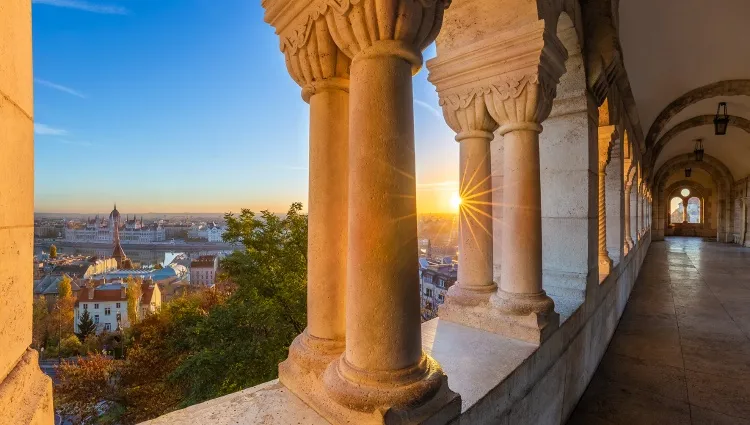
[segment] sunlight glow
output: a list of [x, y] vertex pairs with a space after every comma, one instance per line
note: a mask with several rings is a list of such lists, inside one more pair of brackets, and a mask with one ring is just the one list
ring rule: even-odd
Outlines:
[[461, 205], [462, 203], [462, 199], [458, 193], [453, 193], [451, 196], [450, 202], [453, 209], [457, 211]]

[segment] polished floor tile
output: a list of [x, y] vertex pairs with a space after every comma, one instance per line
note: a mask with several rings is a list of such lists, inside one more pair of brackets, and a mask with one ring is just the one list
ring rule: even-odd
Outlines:
[[750, 249], [694, 238], [668, 238], [663, 242], [652, 243], [622, 318], [597, 371], [569, 420], [567, 425], [635, 424], [750, 425]]

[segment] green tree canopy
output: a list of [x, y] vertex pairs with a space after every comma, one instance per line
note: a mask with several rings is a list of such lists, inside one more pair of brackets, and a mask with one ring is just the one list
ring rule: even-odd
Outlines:
[[79, 331], [78, 336], [81, 341], [86, 341], [87, 337], [96, 333], [96, 325], [90, 315], [89, 311], [86, 308], [81, 315], [78, 325]]

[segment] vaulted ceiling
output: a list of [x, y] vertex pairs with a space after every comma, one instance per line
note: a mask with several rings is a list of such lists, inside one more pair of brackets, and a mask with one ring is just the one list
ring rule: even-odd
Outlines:
[[[702, 0], [628, 0], [619, 2], [619, 31], [625, 65], [648, 149], [656, 144], [674, 127], [697, 116], [713, 116], [720, 101], [727, 102], [729, 115], [750, 120], [750, 27], [750, 0], [722, 0], [718, 2]], [[715, 136], [711, 121], [696, 126], [684, 126], [684, 130], [671, 134], [668, 141], [652, 161], [654, 171], [674, 156], [692, 152], [695, 138], [703, 137], [706, 153], [725, 163], [736, 180], [750, 174], [750, 132], [738, 126], [730, 127], [726, 136]], [[746, 80], [720, 84], [716, 83], [731, 80]]]

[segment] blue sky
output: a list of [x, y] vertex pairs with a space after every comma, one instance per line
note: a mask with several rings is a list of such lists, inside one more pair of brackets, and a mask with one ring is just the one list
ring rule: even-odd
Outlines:
[[[38, 212], [107, 212], [115, 200], [122, 212], [236, 212], [242, 207], [283, 211], [294, 201], [307, 202], [308, 105], [301, 100], [299, 88], [287, 74], [274, 30], [264, 22], [259, 0], [33, 0], [33, 28], [35, 95], [35, 199]], [[441, 117], [436, 94], [424, 67], [414, 80], [418, 194], [421, 212], [450, 210], [450, 197], [457, 189], [458, 145]], [[434, 46], [425, 51], [425, 59], [434, 56]]]

